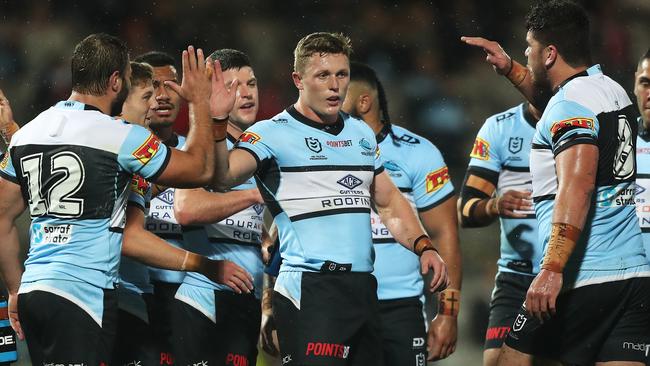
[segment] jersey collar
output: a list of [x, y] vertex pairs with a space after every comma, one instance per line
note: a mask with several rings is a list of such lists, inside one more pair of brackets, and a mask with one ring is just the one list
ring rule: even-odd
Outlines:
[[529, 106], [529, 102], [528, 102], [521, 104], [523, 120], [524, 119], [534, 130], [536, 128], [537, 120], [530, 111], [528, 107]]
[[335, 123], [330, 125], [316, 122], [310, 119], [302, 114], [296, 109], [294, 105], [290, 105], [286, 110], [293, 118], [302, 123], [310, 127], [315, 128], [333, 135], [337, 135], [343, 130], [344, 126], [344, 122], [341, 113], [338, 114], [338, 118]]
[[389, 123], [385, 123], [381, 130], [379, 132], [376, 136], [377, 143], [381, 143], [391, 132], [391, 126]]
[[85, 104], [77, 101], [69, 100], [64, 100], [66, 101], [61, 101], [56, 104], [55, 106], [59, 108], [78, 110], [92, 111], [91, 110], [97, 111], [103, 114], [103, 113], [99, 108], [89, 104]]
[[178, 135], [175, 133], [173, 133], [171, 137], [171, 138], [166, 141], [163, 141], [163, 142], [166, 146], [175, 148], [178, 147], [179, 141]]
[[602, 74], [602, 70], [600, 64], [596, 64], [583, 71], [571, 76], [565, 80], [556, 87], [553, 90], [553, 94], [555, 94], [570, 81], [578, 77], [595, 75], [598, 74]]

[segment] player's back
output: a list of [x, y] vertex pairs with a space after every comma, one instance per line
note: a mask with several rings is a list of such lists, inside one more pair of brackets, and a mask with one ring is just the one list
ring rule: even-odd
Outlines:
[[117, 276], [128, 184], [131, 178], [131, 171], [141, 171], [149, 177], [159, 170], [144, 168], [154, 157], [159, 148], [158, 141], [143, 128], [115, 120], [91, 106], [72, 101], [64, 101], [40, 114], [17, 133], [11, 143], [10, 156], [16, 182], [20, 184], [31, 214], [30, 247], [22, 281], [27, 282], [42, 280], [63, 280], [85, 282], [100, 288], [112, 288]]
[[595, 144], [599, 149], [598, 168], [592, 202], [582, 236], [568, 264], [565, 278], [568, 285], [575, 287], [635, 277], [650, 275], [650, 268], [644, 253], [641, 235], [634, 207], [635, 181], [635, 146], [637, 131], [634, 107], [622, 87], [601, 72], [599, 66], [593, 66], [583, 73], [565, 82], [551, 99], [538, 125], [531, 154], [531, 170], [533, 174], [534, 197], [537, 216], [540, 223], [540, 236], [547, 245], [557, 185], [553, 157], [576, 143]]

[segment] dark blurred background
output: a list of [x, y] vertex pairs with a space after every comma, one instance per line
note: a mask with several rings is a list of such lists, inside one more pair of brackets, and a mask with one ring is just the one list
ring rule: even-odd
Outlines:
[[[297, 93], [290, 79], [295, 44], [302, 36], [315, 31], [341, 31], [352, 38], [354, 50], [353, 59], [368, 63], [375, 68], [386, 86], [392, 122], [424, 135], [438, 146], [450, 167], [453, 182], [460, 187], [475, 134], [486, 118], [521, 102], [521, 98], [505, 79], [497, 76], [484, 60], [484, 53], [459, 42], [460, 35], [479, 35], [499, 41], [514, 58], [524, 64], [525, 35], [524, 16], [532, 2], [527, 0], [493, 1], [468, 0], [400, 1], [361, 0], [297, 1], [211, 0], [141, 1], [16, 1], [0, 0], [0, 86], [12, 103], [15, 118], [21, 125], [58, 101], [69, 97], [70, 89], [69, 58], [75, 44], [92, 32], [108, 32], [127, 41], [133, 57], [150, 50], [161, 50], [176, 56], [180, 63], [180, 51], [190, 43], [209, 52], [219, 48], [235, 48], [247, 52], [253, 62], [260, 89], [260, 119], [271, 117], [296, 100]], [[649, 48], [650, 0], [593, 1], [580, 1], [590, 13], [594, 61], [601, 64], [605, 72], [631, 92], [637, 59]], [[483, 229], [461, 230], [465, 277], [459, 342], [456, 354], [441, 365], [480, 364], [481, 340], [485, 330], [487, 308], [498, 256], [498, 226]]]

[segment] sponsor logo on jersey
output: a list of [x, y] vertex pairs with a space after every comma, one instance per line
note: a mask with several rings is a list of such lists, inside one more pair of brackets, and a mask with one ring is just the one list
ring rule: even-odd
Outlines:
[[513, 112], [509, 112], [499, 115], [496, 117], [496, 121], [499, 122], [506, 119], [511, 117], [515, 115], [515, 113]]
[[516, 154], [520, 152], [522, 150], [523, 144], [523, 138], [521, 137], [510, 137], [509, 140], [508, 149], [512, 154]]
[[363, 149], [362, 154], [366, 156], [369, 156], [376, 155], [380, 152], [378, 152], [378, 148], [376, 149], [373, 148], [373, 144], [370, 143], [367, 139], [363, 138], [359, 141], [359, 146]]
[[135, 174], [132, 178], [130, 187], [132, 192], [133, 192], [143, 197], [144, 197], [146, 192], [149, 187], [149, 185], [147, 181], [139, 175]]
[[318, 342], [308, 342], [307, 345], [305, 355], [310, 356], [308, 355], [323, 357], [332, 357], [342, 359], [347, 359], [349, 355], [350, 347], [343, 344], [339, 344]]
[[32, 240], [34, 244], [65, 244], [69, 242], [73, 233], [73, 228], [71, 224], [63, 225], [37, 224], [32, 224]]
[[320, 141], [316, 138], [312, 137], [307, 137], [309, 138], [305, 138], [305, 143], [309, 150], [310, 150], [316, 153], [320, 153], [322, 150], [322, 145]]
[[155, 197], [159, 199], [163, 202], [169, 205], [173, 205], [174, 201], [174, 190], [172, 189], [167, 189]]
[[160, 145], [160, 141], [154, 134], [150, 134], [143, 144], [135, 150], [132, 154], [141, 164], [146, 165], [155, 155], [159, 149]]
[[0, 169], [6, 169], [8, 165], [9, 159], [9, 153], [8, 151], [3, 154], [2, 159], [0, 162]]
[[350, 174], [349, 174], [337, 181], [338, 184], [351, 190], [357, 187], [363, 183], [364, 182], [360, 179]]
[[637, 153], [638, 154], [650, 154], [650, 147], [641, 147], [636, 149]]
[[326, 143], [329, 147], [338, 148], [342, 148], [349, 147], [353, 146], [352, 141], [353, 140], [330, 140], [326, 141]]
[[616, 186], [605, 188], [597, 193], [597, 198], [596, 204], [600, 207], [613, 207], [633, 205], [635, 204], [636, 184], [632, 183], [632, 185], [624, 187]]
[[489, 160], [489, 148], [490, 144], [486, 141], [478, 137], [475, 140], [470, 157], [475, 158], [482, 160]]
[[237, 141], [246, 143], [255, 144], [259, 141], [261, 140], [261, 138], [258, 134], [251, 132], [245, 131], [247, 132], [242, 133]]
[[255, 212], [259, 215], [264, 211], [265, 207], [265, 205], [263, 204], [256, 204], [252, 206]]
[[426, 178], [426, 192], [431, 193], [436, 191], [445, 185], [450, 179], [449, 173], [448, 171], [448, 167], [444, 167], [439, 169], [428, 174]]
[[594, 121], [592, 118], [580, 117], [572, 118], [560, 121], [554, 122], [551, 127], [551, 135], [553, 138], [556, 134], [577, 128], [583, 128], [587, 129], [594, 130]]
[[403, 135], [398, 137], [397, 139], [402, 142], [410, 144], [419, 144], [420, 142], [421, 141], [417, 138], [413, 136], [406, 134]]
[[398, 165], [392, 161], [385, 161], [384, 164], [384, 166], [387, 170], [392, 171], [399, 171], [400, 169]]
[[273, 122], [280, 124], [284, 124], [288, 123], [288, 120], [285, 118], [275, 118], [277, 119], [272, 119]]

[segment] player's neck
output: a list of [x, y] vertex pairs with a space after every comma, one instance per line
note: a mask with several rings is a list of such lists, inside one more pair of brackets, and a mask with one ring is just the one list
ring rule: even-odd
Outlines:
[[558, 62], [553, 68], [549, 69], [548, 73], [550, 82], [553, 90], [554, 90], [561, 84], [568, 79], [577, 74], [586, 70], [589, 66], [586, 65], [584, 66], [573, 67], [564, 62]]
[[76, 101], [82, 103], [93, 106], [99, 109], [103, 113], [108, 115], [111, 111], [111, 106], [112, 102], [111, 98], [107, 95], [97, 96], [86, 94], [84, 94], [74, 91], [73, 90], [68, 100]]
[[154, 133], [161, 141], [165, 142], [169, 140], [174, 136], [173, 127], [174, 126], [156, 126], [150, 125], [150, 128]]
[[379, 116], [371, 113], [370, 113], [363, 116], [362, 117], [364, 121], [367, 124], [371, 127], [375, 134], [375, 135], [379, 134], [384, 127], [384, 123], [381, 120]]

